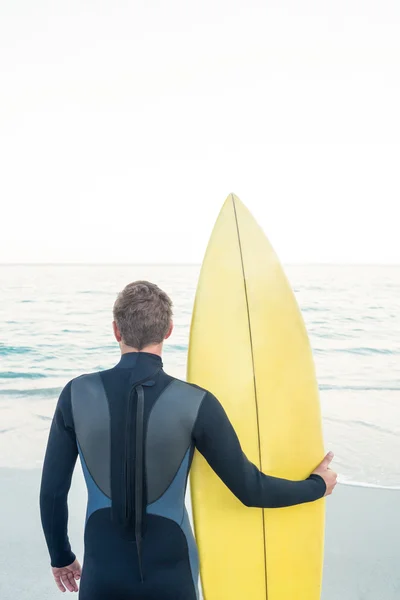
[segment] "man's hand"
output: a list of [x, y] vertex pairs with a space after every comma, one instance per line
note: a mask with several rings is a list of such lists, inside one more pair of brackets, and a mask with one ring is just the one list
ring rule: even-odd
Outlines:
[[76, 581], [80, 580], [81, 574], [81, 567], [78, 561], [76, 559], [71, 565], [64, 567], [60, 568], [52, 567], [53, 575], [57, 586], [61, 592], [65, 592], [67, 588], [71, 592], [78, 592], [78, 587]]
[[326, 486], [326, 491], [325, 496], [331, 495], [337, 483], [337, 474], [329, 468], [329, 466], [333, 459], [334, 455], [331, 451], [325, 457], [318, 467], [312, 473], [320, 476], [324, 479]]

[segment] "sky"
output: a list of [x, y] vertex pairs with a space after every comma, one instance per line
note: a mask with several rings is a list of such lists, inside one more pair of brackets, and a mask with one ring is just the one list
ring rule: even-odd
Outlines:
[[203, 0], [199, 2], [152, 0], [0, 0], [0, 262], [199, 263], [221, 206], [229, 193], [234, 191], [255, 215], [283, 262], [342, 263], [400, 263], [399, 219], [400, 179], [400, 3], [396, 0], [259, 0]]

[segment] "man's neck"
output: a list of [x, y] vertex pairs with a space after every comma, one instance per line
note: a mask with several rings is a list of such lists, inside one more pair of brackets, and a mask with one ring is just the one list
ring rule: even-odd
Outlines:
[[136, 348], [130, 347], [120, 343], [121, 355], [123, 355], [129, 353], [137, 353], [141, 352], [145, 353], [154, 354], [160, 357], [162, 356], [162, 352], [163, 346], [162, 344], [155, 345], [151, 345], [139, 350]]

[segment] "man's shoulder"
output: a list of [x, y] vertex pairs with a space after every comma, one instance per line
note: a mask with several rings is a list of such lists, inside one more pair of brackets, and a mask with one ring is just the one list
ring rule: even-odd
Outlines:
[[77, 386], [81, 383], [85, 383], [91, 381], [101, 378], [102, 374], [112, 370], [113, 369], [106, 369], [108, 370], [103, 370], [81, 374], [69, 380], [64, 387], [61, 393], [63, 394], [68, 393], [70, 394], [73, 387]]
[[172, 382], [170, 383], [175, 382], [179, 385], [184, 386], [186, 386], [188, 390], [191, 389], [195, 390], [202, 394], [205, 398], [206, 395], [211, 395], [211, 393], [206, 389], [198, 385], [188, 381], [174, 377], [170, 376], [168, 376]]
[[67, 385], [71, 385], [75, 382], [82, 381], [80, 380], [96, 379], [100, 377], [109, 373], [117, 373], [118, 371], [115, 367], [111, 367], [111, 368], [96, 370], [96, 371], [84, 373], [75, 377], [69, 381]]

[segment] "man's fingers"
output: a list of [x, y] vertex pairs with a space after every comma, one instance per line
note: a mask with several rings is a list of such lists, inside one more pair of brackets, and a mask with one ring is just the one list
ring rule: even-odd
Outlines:
[[74, 576], [76, 580], [80, 579], [81, 575], [81, 568], [79, 565], [79, 568], [74, 569], [73, 574], [74, 572]]
[[72, 584], [70, 576], [73, 573], [67, 573], [69, 574], [64, 574], [61, 576], [62, 582], [67, 589], [71, 592], [73, 592], [76, 585], [74, 580], [74, 584]]
[[65, 592], [66, 591], [64, 586], [61, 580], [61, 576], [60, 575], [56, 575], [54, 576], [55, 582], [57, 586], [61, 592]]
[[329, 451], [323, 460], [321, 464], [322, 467], [328, 469], [328, 468], [334, 457], [334, 456], [333, 452]]
[[73, 585], [73, 591], [77, 592], [78, 591], [78, 587], [75, 580], [75, 576], [73, 572], [71, 572], [68, 574], [72, 587]]

